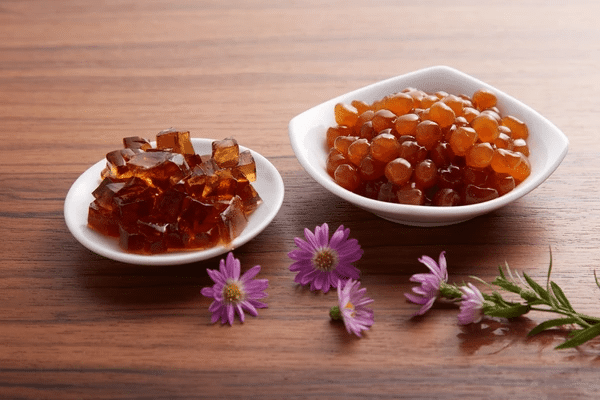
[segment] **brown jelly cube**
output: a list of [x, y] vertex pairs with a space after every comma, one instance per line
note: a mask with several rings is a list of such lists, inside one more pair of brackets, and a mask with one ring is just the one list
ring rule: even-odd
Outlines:
[[119, 244], [126, 251], [145, 254], [161, 253], [176, 249], [213, 247], [221, 243], [228, 243], [241, 233], [247, 224], [247, 215], [253, 212], [263, 201], [250, 182], [256, 179], [256, 164], [249, 150], [239, 153], [237, 142], [231, 138], [213, 143], [213, 154], [199, 155], [189, 151], [189, 133], [171, 129], [161, 132], [157, 137], [157, 148], [152, 148], [147, 140], [134, 136], [123, 139], [125, 148], [107, 154], [107, 166], [101, 173], [103, 180], [93, 192], [94, 200], [89, 206], [88, 223], [91, 228], [107, 235], [119, 237]]
[[226, 243], [230, 242], [241, 233], [248, 223], [243, 207], [242, 201], [239, 196], [236, 196], [231, 199], [229, 206], [221, 213], [222, 226], [222, 230], [221, 234], [222, 238]]
[[168, 249], [182, 249], [187, 247], [190, 241], [190, 235], [185, 231], [181, 229], [179, 224], [180, 223], [177, 222], [168, 224], [165, 234], [165, 242]]
[[145, 151], [151, 148], [151, 144], [147, 139], [137, 136], [127, 137], [123, 138], [123, 144], [126, 149], [130, 149], [135, 152]]
[[188, 243], [190, 247], [199, 248], [208, 248], [216, 246], [221, 242], [220, 228], [217, 222], [213, 222], [212, 224], [206, 223], [203, 230], [197, 232], [192, 236], [190, 238]]
[[174, 128], [169, 128], [171, 129], [164, 130], [158, 133], [156, 137], [157, 141], [157, 149], [162, 150], [170, 150], [176, 153], [185, 154], [194, 154], [195, 152], [190, 137], [190, 131], [179, 131]]
[[100, 206], [97, 201], [93, 201], [90, 205], [88, 211], [88, 226], [102, 234], [109, 236], [119, 236], [119, 227], [117, 218], [115, 218], [115, 212]]
[[125, 182], [115, 182], [109, 178], [105, 178], [100, 184], [92, 193], [92, 194], [96, 200], [95, 200], [100, 207], [113, 211], [116, 207], [114, 202], [114, 198], [121, 189], [125, 186]]
[[145, 180], [151, 185], [160, 186], [167, 186], [175, 184], [185, 177], [190, 173], [189, 167], [184, 157], [180, 154], [162, 151], [148, 152], [137, 154], [127, 163], [135, 176]]
[[207, 181], [204, 188], [202, 197], [213, 197], [219, 200], [230, 200], [235, 194], [237, 186], [237, 181], [230, 170], [226, 169], [215, 171], [215, 174], [207, 177]]
[[203, 224], [208, 216], [213, 210], [212, 205], [193, 198], [188, 196], [183, 200], [182, 207], [182, 212], [179, 220], [180, 228], [186, 231], [193, 236], [194, 233], [204, 230]]
[[154, 203], [156, 198], [156, 189], [140, 184], [140, 179], [134, 178], [120, 190], [118, 196], [115, 196], [114, 201], [118, 209], [119, 216], [121, 219], [121, 224], [129, 224], [134, 222], [141, 218], [145, 217], [151, 214], [154, 207]]
[[132, 174], [128, 165], [128, 161], [136, 154], [130, 149], [123, 149], [110, 152], [106, 155], [107, 164], [107, 168], [109, 171], [109, 176], [115, 179], [127, 179], [132, 176]]
[[176, 222], [183, 208], [183, 202], [186, 197], [186, 193], [174, 187], [160, 194], [155, 201], [155, 205], [153, 215], [155, 220], [167, 222]]
[[163, 253], [167, 250], [166, 234], [169, 223], [160, 222], [156, 222], [151, 219], [137, 220], [137, 227], [139, 232], [145, 239], [145, 251], [152, 254]]
[[120, 226], [119, 235], [119, 246], [123, 249], [130, 252], [137, 253], [142, 253], [146, 252], [146, 240], [144, 236], [138, 231], [131, 226]]
[[227, 138], [222, 140], [212, 142], [212, 157], [218, 165], [222, 168], [230, 168], [234, 167], [238, 164], [239, 158], [239, 148], [238, 144], [236, 140], [232, 138]]
[[253, 186], [251, 185], [249, 181], [238, 181], [236, 194], [239, 196], [242, 201], [243, 205], [244, 211], [247, 215], [251, 213], [257, 209], [259, 205], [263, 202], [260, 196]]
[[209, 173], [199, 165], [193, 168], [191, 174], [186, 177], [183, 182], [186, 192], [196, 198], [201, 198], [204, 190], [205, 185], [210, 175], [214, 175], [214, 171], [211, 173]]
[[253, 156], [249, 150], [244, 151], [239, 153], [238, 165], [234, 168], [242, 173], [250, 182], [256, 181], [256, 165]]

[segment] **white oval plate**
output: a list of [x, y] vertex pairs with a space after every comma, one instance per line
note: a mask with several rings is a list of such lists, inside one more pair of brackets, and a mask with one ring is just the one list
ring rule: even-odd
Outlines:
[[[95, 164], [86, 171], [74, 182], [65, 199], [64, 212], [65, 220], [68, 228], [73, 235], [83, 246], [100, 255], [114, 260], [132, 264], [147, 265], [175, 265], [189, 263], [203, 260], [218, 256], [243, 245], [255, 237], [267, 227], [277, 214], [282, 204], [284, 196], [284, 187], [282, 178], [276, 168], [264, 157], [258, 153], [251, 151], [255, 161], [257, 170], [257, 179], [252, 184], [262, 198], [263, 202], [249, 217], [248, 224], [241, 234], [228, 245], [197, 251], [192, 251], [171, 252], [153, 255], [144, 255], [129, 253], [119, 247], [117, 238], [105, 236], [93, 230], [87, 226], [88, 211], [89, 205], [94, 199], [92, 193], [100, 183], [100, 175], [106, 164], [106, 159], [102, 160]], [[193, 138], [192, 143], [197, 154], [210, 154], [213, 139], [205, 139]], [[240, 145], [240, 151], [250, 150]]]
[[[526, 105], [490, 85], [457, 70], [446, 66], [437, 66], [420, 70], [378, 82], [327, 101], [308, 110], [293, 118], [289, 124], [289, 135], [292, 147], [299, 162], [312, 178], [335, 195], [353, 204], [385, 219], [402, 224], [420, 226], [442, 226], [462, 222], [505, 206], [530, 192], [546, 180], [556, 169], [567, 154], [569, 142], [565, 134], [543, 116]], [[418, 206], [383, 202], [367, 198], [346, 190], [337, 184], [326, 172], [326, 162], [328, 151], [325, 144], [325, 135], [328, 127], [335, 125], [334, 106], [339, 102], [349, 103], [355, 99], [371, 102], [386, 95], [400, 91], [410, 86], [429, 92], [443, 90], [453, 94], [463, 94], [472, 95], [477, 89], [486, 88], [492, 90], [498, 98], [498, 107], [503, 115], [510, 114], [526, 122], [529, 128], [529, 137], [528, 142], [530, 149], [531, 175], [510, 192], [493, 200], [477, 204], [452, 207]]]

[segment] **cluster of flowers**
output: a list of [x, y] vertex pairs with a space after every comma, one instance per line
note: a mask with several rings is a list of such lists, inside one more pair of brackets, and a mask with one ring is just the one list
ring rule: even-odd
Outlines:
[[[458, 322], [463, 325], [479, 322], [483, 316], [509, 318], [518, 317], [530, 311], [539, 311], [559, 314], [560, 317], [542, 322], [531, 331], [530, 336], [558, 326], [573, 325], [580, 327], [573, 330], [571, 337], [556, 348], [574, 347], [600, 335], [600, 318], [576, 312], [558, 285], [549, 279], [553, 263], [551, 257], [546, 289], [524, 273], [522, 277], [517, 273], [513, 274], [506, 264], [505, 271], [499, 267], [499, 276], [491, 283], [507, 292], [517, 295], [522, 299], [516, 302], [505, 300], [496, 290], [491, 294], [484, 294], [472, 283], [460, 285], [449, 284], [445, 252], [441, 252], [437, 262], [426, 254], [418, 260], [428, 268], [429, 272], [411, 275], [410, 281], [420, 284], [412, 288], [412, 293], [405, 293], [406, 298], [411, 302], [421, 306], [415, 315], [423, 315], [431, 308], [437, 299], [446, 299], [459, 305]], [[296, 272], [295, 281], [301, 285], [310, 285], [310, 290], [319, 290], [326, 294], [331, 288], [337, 288], [338, 304], [330, 309], [331, 319], [343, 321], [348, 332], [359, 337], [374, 324], [374, 312], [367, 306], [374, 301], [366, 295], [366, 289], [360, 287], [360, 272], [353, 264], [362, 257], [363, 252], [357, 240], [349, 238], [350, 230], [341, 225], [329, 238], [329, 228], [326, 223], [316, 227], [314, 233], [305, 228], [305, 239], [295, 238], [296, 249], [288, 253], [288, 257], [294, 261], [289, 268], [291, 272]], [[219, 270], [207, 270], [215, 285], [203, 288], [201, 294], [214, 299], [208, 310], [212, 313], [212, 321], [233, 324], [236, 309], [243, 323], [245, 311], [256, 317], [258, 308], [268, 307], [259, 300], [267, 296], [264, 291], [268, 286], [267, 279], [254, 279], [261, 269], [258, 264], [241, 275], [240, 263], [230, 252], [225, 260], [221, 260]], [[596, 284], [600, 289], [600, 280], [596, 277]]]
[[[367, 306], [374, 301], [366, 295], [366, 289], [359, 286], [360, 271], [352, 264], [362, 257], [363, 251], [356, 239], [349, 238], [350, 230], [341, 225], [330, 237], [327, 223], [316, 227], [314, 233], [305, 228], [305, 239], [295, 238], [296, 249], [287, 254], [294, 261], [288, 269], [296, 273], [295, 281], [301, 285], [310, 285], [310, 291], [319, 290], [326, 294], [331, 288], [337, 288], [338, 304], [330, 310], [330, 318], [343, 321], [348, 332], [361, 337], [361, 332], [369, 329], [374, 323], [374, 312]], [[239, 314], [240, 320], [244, 322], [244, 311], [256, 317], [258, 308], [268, 307], [259, 300], [267, 296], [264, 291], [268, 286], [267, 279], [254, 279], [262, 267], [257, 265], [240, 276], [241, 270], [239, 261], [230, 251], [225, 260], [221, 260], [219, 271], [207, 269], [209, 275], [215, 284], [211, 287], [202, 288], [201, 294], [214, 299], [209, 308], [213, 323], [219, 320], [223, 323], [233, 324], [235, 311]]]

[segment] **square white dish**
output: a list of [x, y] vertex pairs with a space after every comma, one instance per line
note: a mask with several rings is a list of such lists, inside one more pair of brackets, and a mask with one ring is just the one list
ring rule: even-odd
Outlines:
[[[308, 174], [326, 189], [342, 199], [385, 219], [402, 224], [420, 226], [440, 226], [459, 223], [500, 208], [524, 196], [545, 181], [556, 169], [567, 154], [569, 141], [565, 134], [547, 119], [525, 104], [488, 84], [455, 69], [445, 66], [434, 66], [384, 80], [326, 101], [294, 117], [289, 123], [289, 135], [291, 144], [297, 158]], [[369, 103], [382, 98], [387, 95], [401, 91], [409, 86], [428, 92], [444, 91], [453, 94], [465, 94], [470, 96], [479, 89], [488, 89], [494, 92], [498, 100], [497, 106], [502, 115], [512, 115], [527, 123], [529, 130], [528, 144], [530, 151], [531, 174], [512, 191], [495, 199], [482, 203], [450, 207], [420, 206], [391, 203], [370, 199], [351, 192], [339, 186], [326, 172], [327, 147], [325, 137], [328, 128], [336, 125], [334, 114], [334, 106], [338, 103], [349, 103], [353, 100], [362, 100]]]

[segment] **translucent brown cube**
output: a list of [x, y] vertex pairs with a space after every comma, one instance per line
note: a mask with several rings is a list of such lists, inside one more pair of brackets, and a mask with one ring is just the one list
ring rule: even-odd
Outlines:
[[195, 152], [190, 137], [190, 131], [180, 131], [173, 128], [161, 131], [157, 135], [157, 148], [161, 150], [170, 150], [177, 153], [184, 154], [194, 154]]
[[117, 237], [121, 248], [129, 252], [144, 254], [154, 254], [191, 249], [202, 249], [228, 243], [241, 234], [248, 222], [248, 218], [263, 201], [251, 183], [256, 179], [256, 166], [250, 151], [239, 152], [239, 146], [233, 137], [213, 142], [211, 154], [195, 154], [188, 133], [170, 129], [157, 134], [157, 147], [152, 147], [149, 141], [137, 136], [123, 138], [124, 148], [107, 153], [107, 166], [101, 173], [102, 181], [93, 192], [94, 200], [89, 206], [88, 226], [104, 235]]
[[234, 167], [238, 164], [239, 156], [239, 146], [236, 140], [232, 138], [228, 138], [218, 141], [214, 141], [212, 144], [212, 157], [221, 168], [230, 168]]

